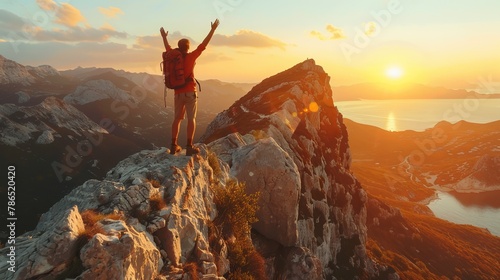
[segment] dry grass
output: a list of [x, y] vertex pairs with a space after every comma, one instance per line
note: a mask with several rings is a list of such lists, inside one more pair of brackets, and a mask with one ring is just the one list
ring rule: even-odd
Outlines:
[[158, 180], [154, 179], [147, 179], [147, 182], [151, 183], [151, 185], [155, 188], [160, 188], [161, 186], [160, 182]]
[[151, 197], [149, 202], [151, 210], [152, 211], [159, 211], [167, 206], [167, 205], [163, 197], [158, 193]]
[[[197, 264], [192, 262], [190, 263], [186, 263], [183, 267], [183, 276], [186, 275], [189, 277], [186, 279], [195, 280], [199, 280], [198, 271], [198, 266], [196, 265]], [[181, 278], [184, 279], [184, 277]]]
[[86, 210], [81, 213], [81, 216], [85, 227], [84, 231], [79, 233], [79, 238], [81, 238], [88, 241], [95, 235], [98, 233], [104, 234], [102, 227], [98, 225], [98, 222], [105, 219], [119, 220], [123, 219], [123, 215], [114, 213], [110, 214], [103, 214], [98, 212], [94, 210]]
[[82, 220], [86, 226], [91, 226], [95, 225], [98, 221], [105, 219], [120, 220], [124, 219], [123, 218], [122, 214], [115, 213], [107, 214], [103, 214], [98, 212], [94, 210], [86, 210], [81, 213]]

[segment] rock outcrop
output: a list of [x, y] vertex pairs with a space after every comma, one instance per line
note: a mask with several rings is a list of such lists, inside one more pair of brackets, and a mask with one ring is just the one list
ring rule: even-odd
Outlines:
[[253, 227], [262, 235], [279, 243], [285, 247], [306, 247], [320, 260], [325, 275], [347, 275], [366, 266], [367, 259], [364, 246], [366, 239], [366, 194], [349, 170], [351, 160], [346, 129], [342, 121], [342, 116], [334, 105], [328, 75], [312, 60], [308, 60], [263, 81], [227, 110], [220, 114], [209, 126], [202, 140], [219, 155], [230, 167], [230, 174], [245, 182], [250, 191], [262, 192], [260, 203], [261, 209], [258, 213], [259, 222]]
[[[166, 149], [140, 152], [120, 162], [114, 169], [110, 170], [105, 180], [90, 180], [73, 190], [42, 216], [36, 229], [16, 238], [17, 268], [14, 274], [7, 270], [5, 254], [1, 256], [0, 279], [46, 279], [63, 278], [75, 279], [167, 279], [167, 273], [161, 273], [162, 269], [168, 271], [168, 280], [184, 274], [181, 267], [194, 257], [203, 264], [201, 273], [210, 279], [217, 279], [217, 261], [208, 247], [208, 221], [215, 218], [216, 210], [209, 187], [215, 178], [206, 158], [206, 149], [202, 148], [202, 155], [197, 157], [171, 156]], [[83, 224], [82, 213], [90, 211], [101, 213], [95, 225]], [[159, 201], [164, 201], [163, 206], [153, 205]]]
[[[253, 225], [252, 242], [265, 260], [265, 270], [269, 279], [351, 279], [365, 275], [376, 275], [376, 269], [365, 254], [366, 229], [366, 194], [349, 170], [351, 160], [346, 129], [342, 121], [342, 116], [334, 106], [328, 76], [313, 60], [308, 60], [261, 82], [227, 110], [217, 116], [203, 137], [204, 144], [199, 144], [202, 153], [191, 157], [169, 154], [165, 148], [137, 153], [120, 162], [101, 180], [89, 180], [72, 191], [42, 216], [36, 228], [16, 239], [17, 261], [15, 275], [7, 270], [5, 249], [0, 250], [0, 278], [5, 279], [187, 279], [194, 273], [201, 279], [223, 279], [231, 270], [227, 247], [231, 240], [212, 240], [210, 225], [218, 215], [212, 187], [216, 181], [223, 186], [230, 178], [246, 183], [246, 191], [250, 194], [259, 192], [258, 222]], [[94, 222], [88, 222], [88, 213], [94, 213]]]

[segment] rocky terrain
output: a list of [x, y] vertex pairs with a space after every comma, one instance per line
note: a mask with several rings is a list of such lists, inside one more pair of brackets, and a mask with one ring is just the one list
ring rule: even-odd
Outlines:
[[[270, 279], [327, 279], [380, 278], [397, 277], [393, 270], [376, 264], [367, 256], [365, 245], [367, 238], [367, 194], [350, 171], [351, 158], [346, 130], [342, 118], [333, 103], [328, 75], [310, 59], [262, 82], [213, 121], [202, 138], [201, 155], [190, 157], [169, 155], [164, 148], [142, 151], [126, 158], [109, 171], [104, 179], [92, 179], [77, 187], [43, 214], [34, 230], [26, 233], [16, 239], [16, 274], [9, 274], [6, 260], [2, 259], [0, 273], [4, 279], [51, 279], [55, 278], [84, 279], [187, 279], [185, 274], [196, 274], [203, 279], [217, 279], [231, 275], [231, 264], [226, 248], [239, 241], [230, 236], [221, 239], [213, 247], [210, 225], [220, 214], [214, 203], [213, 184], [227, 185], [229, 177], [245, 183], [247, 194], [259, 193], [257, 216], [258, 222], [253, 225], [252, 242], [264, 261], [266, 275]], [[89, 211], [98, 217], [89, 222]]]
[[[172, 91], [168, 92], [166, 109], [164, 104], [162, 76], [143, 73], [133, 73], [107, 68], [77, 68], [73, 70], [58, 71], [49, 66], [32, 67], [19, 64], [0, 55], [0, 154], [0, 166], [6, 168], [13, 163], [22, 174], [18, 178], [18, 184], [24, 187], [18, 190], [19, 215], [18, 232], [23, 233], [34, 228], [40, 215], [45, 212], [56, 202], [73, 189], [91, 178], [103, 178], [108, 170], [112, 168], [121, 160], [141, 150], [164, 146], [170, 143], [170, 126], [173, 116], [173, 102]], [[202, 134], [209, 123], [216, 115], [244, 94], [248, 85], [233, 84], [210, 80], [201, 82], [204, 87], [199, 100], [198, 125], [197, 138]], [[6, 229], [0, 229], [0, 240], [4, 240]], [[182, 144], [185, 140], [185, 133], [181, 133], [179, 139]], [[5, 218], [6, 212], [1, 212], [0, 217]]]

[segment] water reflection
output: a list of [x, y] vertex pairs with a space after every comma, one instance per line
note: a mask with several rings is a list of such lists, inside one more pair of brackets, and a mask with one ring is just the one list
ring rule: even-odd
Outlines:
[[388, 131], [397, 131], [396, 120], [393, 111], [390, 111], [387, 117], [386, 126], [385, 130], [386, 129]]
[[493, 195], [494, 192], [490, 192], [482, 194], [460, 194], [454, 193], [453, 195], [449, 193], [437, 191], [438, 196], [439, 198], [429, 203], [428, 206], [437, 217], [459, 224], [470, 224], [479, 227], [488, 229], [493, 235], [500, 236], [500, 213], [500, 208], [496, 207], [497, 203], [490, 199], [484, 199], [488, 195], [492, 198], [498, 198], [498, 192]]
[[448, 193], [459, 201], [463, 206], [468, 207], [491, 208], [495, 208], [500, 209], [500, 191], [491, 191], [479, 193], [461, 193], [453, 191]]

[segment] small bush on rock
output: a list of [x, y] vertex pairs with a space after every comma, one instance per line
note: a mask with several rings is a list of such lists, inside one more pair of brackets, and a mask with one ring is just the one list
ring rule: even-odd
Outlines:
[[[256, 214], [258, 207], [257, 203], [260, 193], [247, 194], [245, 190], [245, 184], [237, 181], [228, 181], [225, 186], [219, 185], [215, 185], [213, 189], [215, 195], [214, 200], [217, 208], [218, 214], [214, 221], [213, 225], [210, 229], [212, 237], [210, 238], [212, 242], [222, 238], [228, 243], [228, 258], [230, 262], [231, 272], [228, 279], [266, 279], [264, 258], [255, 250], [250, 237], [251, 224], [257, 221]], [[212, 248], [217, 247], [216, 244], [211, 244]]]

